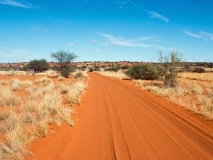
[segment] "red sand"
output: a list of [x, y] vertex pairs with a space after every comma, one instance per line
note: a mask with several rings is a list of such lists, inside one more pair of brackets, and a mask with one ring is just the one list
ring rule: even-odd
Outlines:
[[180, 160], [191, 159], [212, 159], [213, 155], [213, 122], [205, 119], [204, 117], [189, 111], [186, 109], [172, 103], [161, 97], [156, 96], [146, 91], [144, 91], [130, 84], [123, 81], [105, 77], [95, 73], [91, 73], [87, 92], [83, 99], [81, 107], [77, 111], [74, 118], [79, 120], [76, 126], [72, 128], [66, 125], [59, 127], [55, 125], [51, 126], [52, 130], [56, 130], [54, 134], [50, 134], [45, 138], [41, 138], [34, 141], [30, 147], [35, 156], [29, 158], [39, 160], [53, 160], [57, 159], [62, 160], [104, 160], [117, 159], [121, 160], [130, 159], [136, 160], [147, 159], [176, 159]]

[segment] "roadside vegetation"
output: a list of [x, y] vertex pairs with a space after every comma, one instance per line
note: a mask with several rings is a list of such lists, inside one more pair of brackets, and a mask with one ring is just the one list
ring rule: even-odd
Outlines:
[[59, 70], [62, 76], [66, 78], [68, 78], [70, 74], [70, 73], [75, 71], [75, 67], [74, 66], [70, 66], [70, 62], [72, 62], [77, 56], [73, 53], [72, 53], [68, 51], [61, 50], [51, 53], [51, 57], [56, 60], [59, 63], [59, 67], [58, 65], [57, 70]]
[[210, 119], [213, 119], [213, 73], [211, 68], [205, 68], [202, 66], [208, 66], [208, 64], [204, 63], [200, 66], [193, 64], [192, 66], [188, 63], [183, 63], [179, 54], [175, 52], [171, 52], [169, 56], [163, 56], [161, 52], [159, 54], [159, 63], [146, 63], [129, 67], [125, 70], [111, 71], [107, 71], [101, 68], [98, 73], [103, 74], [103, 75], [120, 79], [133, 79], [133, 83], [137, 86], [141, 88], [149, 91], [153, 93], [164, 97], [175, 103], [183, 106], [187, 108], [200, 114], [204, 115]]
[[[44, 75], [33, 76], [33, 80], [29, 78], [31, 76], [21, 76], [23, 78], [21, 80], [19, 75], [15, 79], [12, 75], [9, 79], [0, 79], [0, 90], [4, 92], [0, 92], [0, 160], [13, 159], [18, 160], [23, 158], [23, 156], [33, 154], [28, 151], [27, 147], [30, 142], [36, 138], [41, 137], [45, 137], [49, 134], [48, 130], [48, 126], [54, 123], [61, 125], [61, 123], [66, 123], [70, 125], [70, 126], [74, 126], [75, 124], [72, 118], [73, 106], [79, 104], [81, 96], [84, 91], [86, 87], [86, 80], [89, 76], [85, 72], [79, 71], [73, 72], [70, 79], [58, 76], [58, 78], [50, 77], [50, 78], [46, 75], [55, 74], [55, 71], [47, 71], [47, 73], [43, 73]], [[14, 71], [14, 75], [16, 75], [16, 71]]]
[[42, 60], [33, 60], [28, 63], [24, 68], [24, 70], [30, 70], [36, 72], [42, 72], [47, 71], [50, 67], [49, 63], [44, 59], [40, 59]]
[[138, 79], [153, 80], [158, 79], [160, 74], [160, 68], [152, 64], [145, 64], [143, 65], [136, 65], [132, 66], [125, 72], [126, 74], [127, 75], [133, 79]]
[[29, 152], [27, 147], [32, 140], [39, 137], [46, 137], [48, 133], [48, 126], [54, 123], [60, 126], [62, 123], [66, 123], [71, 126], [74, 126], [75, 124], [72, 118], [73, 106], [80, 104], [80, 99], [82, 94], [86, 88], [86, 81], [88, 77], [86, 71], [78, 71], [75, 67], [70, 66], [70, 62], [76, 58], [76, 55], [67, 51], [60, 50], [51, 54], [52, 58], [58, 61], [58, 66], [53, 70], [49, 70], [51, 65], [44, 59], [31, 61], [19, 71], [12, 70], [8, 71], [1, 71], [1, 75], [11, 76], [9, 77], [3, 77], [0, 81], [0, 160], [13, 159], [17, 160], [22, 159], [24, 156], [33, 154]]

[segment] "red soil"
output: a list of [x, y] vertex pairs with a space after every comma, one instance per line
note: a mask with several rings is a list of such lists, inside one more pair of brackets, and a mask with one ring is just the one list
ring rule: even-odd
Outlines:
[[52, 130], [55, 130], [55, 134], [50, 134], [45, 138], [38, 139], [33, 142], [31, 146], [31, 150], [35, 156], [31, 157], [32, 159], [45, 160], [53, 160], [57, 159], [62, 160], [84, 160], [104, 159], [102, 160], [119, 159], [121, 160], [128, 159], [212, 159], [213, 155], [213, 121], [207, 121], [204, 117], [189, 111], [181, 106], [176, 105], [161, 97], [156, 96], [148, 92], [135, 87], [129, 83], [123, 81], [105, 77], [95, 73], [91, 73], [87, 92], [83, 100], [82, 104], [74, 118], [79, 120], [76, 126], [72, 128], [68, 126], [64, 125], [60, 128], [55, 126], [51, 126]]

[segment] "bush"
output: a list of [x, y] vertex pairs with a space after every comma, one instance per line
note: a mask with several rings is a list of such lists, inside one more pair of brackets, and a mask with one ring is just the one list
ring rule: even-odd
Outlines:
[[116, 67], [105, 68], [105, 71], [111, 71], [116, 72], [120, 69], [122, 68], [119, 66], [114, 66]]
[[130, 67], [125, 73], [126, 74], [133, 79], [142, 79], [151, 80], [158, 79], [159, 77], [159, 69], [158, 67], [151, 64], [147, 64], [145, 65], [135, 65]]
[[89, 68], [89, 72], [93, 72], [93, 68]]
[[129, 66], [125, 65], [127, 66], [122, 66], [121, 69], [124, 70], [129, 69]]
[[100, 71], [100, 67], [98, 66], [94, 66], [94, 71]]
[[34, 71], [37, 72], [42, 72], [48, 70], [50, 67], [48, 63], [45, 59], [40, 59], [42, 60], [33, 60], [29, 62], [25, 68], [27, 71], [29, 69]]
[[67, 68], [62, 68], [60, 71], [61, 75], [66, 78], [68, 78], [70, 74], [70, 73], [75, 71], [75, 68], [73, 67], [65, 67]]
[[85, 66], [81, 66], [80, 69], [81, 71], [85, 71], [87, 67]]
[[196, 68], [192, 71], [195, 72], [200, 73], [204, 73], [205, 71], [205, 69], [201, 67], [197, 67], [199, 68]]

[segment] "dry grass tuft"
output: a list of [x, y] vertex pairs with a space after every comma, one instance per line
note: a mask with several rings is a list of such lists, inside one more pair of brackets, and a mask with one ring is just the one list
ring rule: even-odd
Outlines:
[[26, 148], [26, 144], [31, 140], [32, 140], [32, 136], [29, 136], [24, 133], [24, 127], [22, 123], [21, 115], [17, 113], [15, 109], [11, 108], [10, 109], [10, 113], [8, 117], [4, 120], [4, 125], [1, 126], [0, 130], [5, 136], [7, 140], [5, 143], [1, 143], [0, 146], [1, 147], [0, 154], [0, 158], [5, 159], [22, 159], [23, 155], [27, 154], [29, 153]]
[[20, 80], [16, 79], [14, 79], [12, 83], [12, 91], [18, 91], [21, 87], [20, 82], [21, 84]]
[[65, 94], [68, 93], [68, 92], [70, 88], [70, 87], [66, 85], [62, 85], [61, 88], [61, 94]]
[[209, 81], [213, 81], [213, 73], [188, 73], [190, 72], [184, 73], [184, 72], [180, 74], [180, 78], [184, 79], [199, 80]]
[[81, 80], [87, 79], [89, 77], [87, 73], [87, 71], [80, 71], [78, 70], [73, 73], [72, 72], [72, 76], [76, 79]]
[[48, 84], [52, 81], [46, 77], [42, 77], [44, 78], [37, 79], [35, 82], [35, 84], [39, 84], [44, 83], [42, 84], [46, 85]]
[[59, 113], [61, 120], [67, 122], [70, 126], [74, 126], [75, 125], [73, 120], [71, 120], [71, 115], [73, 112], [73, 110], [72, 109], [67, 107], [64, 107], [60, 109], [59, 112]]
[[20, 98], [16, 96], [18, 95], [13, 94], [9, 88], [10, 87], [4, 87], [6, 88], [2, 88], [0, 89], [5, 91], [4, 92], [0, 92], [0, 98], [2, 107], [3, 106], [16, 106], [20, 104]]
[[60, 76], [58, 78], [59, 81], [63, 81], [64, 79], [64, 77]]
[[[12, 80], [8, 81], [0, 81], [0, 89], [5, 92], [0, 92], [0, 103], [2, 107], [0, 109], [0, 131], [6, 139], [6, 141], [0, 143], [0, 159], [23, 159], [23, 156], [31, 153], [27, 151], [26, 146], [30, 141], [37, 137], [46, 137], [48, 133], [48, 125], [54, 122], [59, 125], [63, 122], [67, 123], [71, 126], [74, 126], [74, 122], [71, 118], [72, 110], [71, 106], [63, 106], [63, 98], [62, 93], [70, 93], [63, 97], [67, 98], [67, 95], [70, 99], [70, 103], [75, 104], [80, 102], [80, 94], [85, 90], [85, 85], [83, 81], [75, 83], [72, 87], [68, 84], [59, 84], [55, 85], [55, 83], [46, 77], [43, 77], [34, 82], [30, 81], [21, 81], [17, 79]], [[17, 97], [20, 89], [25, 91], [24, 99]], [[71, 98], [69, 97], [71, 93], [73, 97]]]
[[126, 80], [130, 80], [131, 78], [127, 76], [124, 72], [125, 71], [120, 70], [116, 72], [108, 71], [99, 71], [98, 73], [103, 75], [105, 76], [121, 79]]
[[81, 93], [85, 90], [86, 86], [84, 82], [82, 81], [75, 83], [70, 89], [68, 95], [68, 102], [72, 104], [80, 104], [80, 97]]
[[174, 88], [164, 88], [162, 82], [156, 81], [152, 81], [138, 80], [134, 81], [135, 85], [147, 90], [158, 95], [165, 97], [172, 101], [189, 109], [204, 115], [211, 119], [213, 118], [213, 87], [212, 83], [206, 82], [198, 82], [184, 79], [180, 79], [180, 85]]

